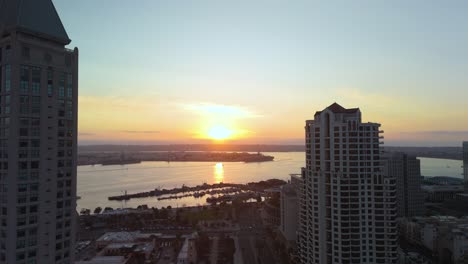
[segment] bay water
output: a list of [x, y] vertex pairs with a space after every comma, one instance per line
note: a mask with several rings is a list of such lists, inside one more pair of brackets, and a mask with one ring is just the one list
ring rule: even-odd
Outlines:
[[[168, 189], [184, 185], [193, 186], [205, 183], [242, 183], [255, 182], [274, 178], [288, 180], [291, 174], [299, 173], [305, 162], [305, 152], [267, 152], [262, 154], [274, 156], [276, 160], [269, 162], [252, 163], [234, 162], [225, 162], [221, 163], [211, 162], [143, 162], [139, 164], [117, 165], [104, 166], [100, 165], [78, 167], [78, 196], [80, 196], [77, 207], [78, 211], [84, 208], [93, 210], [97, 207], [127, 208], [145, 204], [149, 206], [158, 208], [170, 206], [174, 207], [204, 205], [206, 201], [207, 196], [199, 198], [189, 197], [173, 200], [164, 200], [158, 201], [156, 197], [140, 198], [127, 201], [109, 201], [107, 197], [131, 193], [151, 191], [157, 188], [164, 188]], [[422, 176], [449, 176], [462, 178], [462, 161], [428, 158], [420, 158]]]

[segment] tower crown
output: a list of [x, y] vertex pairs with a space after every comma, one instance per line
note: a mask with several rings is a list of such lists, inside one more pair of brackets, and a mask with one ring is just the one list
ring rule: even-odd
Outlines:
[[0, 34], [15, 32], [21, 32], [50, 40], [65, 45], [69, 44], [71, 41], [68, 36], [57, 12], [51, 0], [0, 0]]

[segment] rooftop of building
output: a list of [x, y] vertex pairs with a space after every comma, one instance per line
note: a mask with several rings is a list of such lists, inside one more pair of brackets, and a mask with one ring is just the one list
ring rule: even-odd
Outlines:
[[76, 264], [124, 264], [128, 261], [127, 260], [125, 257], [121, 256], [97, 256], [90, 260], [86, 261], [78, 261], [74, 263]]
[[133, 248], [139, 244], [137, 243], [112, 243], [108, 245], [105, 247], [108, 249], [129, 249]]
[[281, 195], [284, 195], [290, 197], [296, 197], [297, 195], [296, 188], [297, 187], [290, 183], [287, 184], [282, 186], [281, 187]]
[[140, 243], [134, 242], [128, 243], [112, 243], [106, 246], [105, 249], [110, 250], [115, 250], [124, 249], [131, 250], [134, 252], [142, 252], [149, 253], [154, 250], [154, 246], [151, 242], [145, 243]]
[[138, 239], [147, 239], [153, 236], [156, 237], [160, 237], [163, 235], [160, 233], [141, 233], [140, 231], [128, 232], [122, 231], [120, 232], [108, 232], [103, 235], [96, 240], [96, 242], [129, 242], [134, 241]]
[[430, 177], [424, 177], [424, 185], [459, 185], [463, 184], [463, 179], [458, 178], [454, 177], [444, 176], [432, 176]]
[[414, 222], [421, 224], [444, 224], [442, 225], [449, 224], [464, 225], [468, 224], [468, 217], [460, 217], [460, 218], [452, 216], [437, 215], [435, 216], [431, 216], [425, 217], [421, 216], [409, 218], [408, 217], [407, 221]]
[[423, 191], [430, 192], [453, 192], [464, 191], [464, 186], [462, 185], [422, 185], [421, 188]]
[[316, 115], [320, 115], [319, 114], [326, 110], [328, 110], [334, 113], [355, 113], [360, 111], [360, 109], [358, 108], [350, 108], [348, 109], [343, 107], [337, 103], [335, 102], [323, 110], [322, 111], [318, 111], [314, 114]]
[[55, 41], [61, 44], [66, 45], [71, 42], [59, 16], [51, 0], [0, 0], [0, 30], [2, 27], [7, 31], [16, 31]]

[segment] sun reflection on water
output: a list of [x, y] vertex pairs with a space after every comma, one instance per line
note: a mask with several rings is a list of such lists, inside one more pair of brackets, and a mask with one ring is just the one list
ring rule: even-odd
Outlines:
[[224, 168], [222, 163], [217, 163], [214, 167], [214, 179], [216, 183], [219, 183], [224, 181]]

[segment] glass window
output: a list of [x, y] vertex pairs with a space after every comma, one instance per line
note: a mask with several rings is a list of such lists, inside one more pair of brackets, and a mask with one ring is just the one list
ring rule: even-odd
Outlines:
[[50, 84], [48, 84], [47, 87], [47, 93], [49, 97], [52, 97], [53, 95], [53, 86]]
[[38, 83], [32, 83], [31, 90], [34, 95], [39, 95], [40, 93], [40, 84]]
[[6, 65], [5, 68], [5, 90], [6, 92], [10, 92], [11, 88], [11, 65]]
[[22, 65], [20, 71], [20, 92], [23, 94], [27, 94], [29, 91], [29, 80], [30, 76], [29, 71], [29, 67], [27, 66]]
[[41, 69], [37, 67], [33, 67], [32, 70], [32, 84], [31, 89], [33, 94], [39, 95], [40, 93], [41, 74]]
[[65, 88], [63, 87], [59, 87], [58, 97], [59, 96], [61, 98], [63, 98], [65, 95], [65, 91], [64, 90]]

